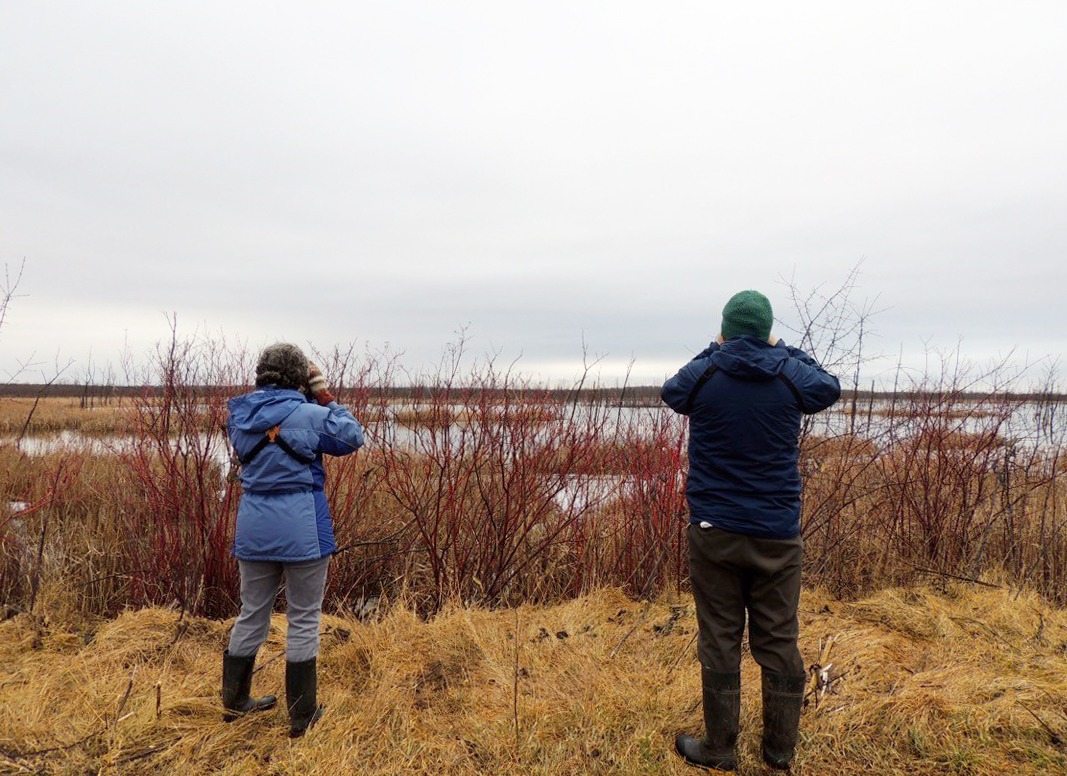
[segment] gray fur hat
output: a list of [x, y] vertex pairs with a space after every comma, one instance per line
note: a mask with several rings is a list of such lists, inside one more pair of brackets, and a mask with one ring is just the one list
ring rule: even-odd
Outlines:
[[261, 353], [256, 368], [255, 386], [275, 385], [281, 388], [301, 389], [307, 384], [309, 367], [308, 359], [298, 346], [288, 343], [275, 343], [265, 348]]

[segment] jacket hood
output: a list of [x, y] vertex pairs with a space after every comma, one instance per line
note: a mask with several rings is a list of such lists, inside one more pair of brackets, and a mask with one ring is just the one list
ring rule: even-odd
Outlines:
[[294, 411], [307, 401], [303, 394], [296, 390], [286, 389], [264, 388], [257, 391], [230, 399], [228, 403], [230, 425], [240, 430], [257, 433], [265, 431], [279, 424]]
[[711, 357], [711, 362], [719, 369], [740, 379], [753, 380], [763, 380], [775, 377], [781, 372], [783, 365], [789, 357], [788, 351], [783, 347], [772, 346], [766, 341], [750, 335], [742, 335], [725, 341]]

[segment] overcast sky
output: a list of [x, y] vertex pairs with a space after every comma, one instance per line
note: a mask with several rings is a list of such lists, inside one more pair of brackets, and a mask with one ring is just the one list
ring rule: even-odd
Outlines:
[[632, 381], [658, 384], [716, 335], [724, 302], [737, 290], [756, 287], [772, 297], [783, 336], [800, 322], [789, 303], [788, 280], [806, 291], [837, 288], [860, 265], [853, 302], [878, 308], [868, 325], [866, 380], [884, 378], [898, 359], [918, 370], [930, 351], [957, 349], [978, 364], [1008, 355], [1041, 366], [1062, 356], [1067, 244], [1067, 2], [577, 2], [493, 0], [482, 2], [0, 2], [0, 264], [25, 270], [0, 332], [0, 382], [32, 360], [17, 380], [35, 382], [71, 358], [75, 376], [90, 362], [116, 362], [124, 345], [138, 355], [169, 335], [168, 313], [177, 312], [180, 334], [223, 335], [255, 349], [281, 338], [322, 349], [349, 343], [397, 349], [413, 371], [434, 362], [462, 328], [475, 352], [497, 351], [540, 381], [568, 381], [580, 371], [583, 341], [608, 382], [634, 362]]

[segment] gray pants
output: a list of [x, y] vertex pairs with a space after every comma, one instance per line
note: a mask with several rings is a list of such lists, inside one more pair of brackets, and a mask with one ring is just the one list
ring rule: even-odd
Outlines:
[[747, 611], [750, 647], [753, 657], [762, 668], [789, 676], [804, 675], [805, 667], [797, 644], [799, 632], [797, 612], [801, 587], [802, 539], [772, 540], [727, 532], [712, 527], [702, 528], [691, 524], [688, 529], [691, 584], [695, 600], [699, 630], [698, 653], [702, 665], [715, 672], [730, 673], [740, 671], [741, 646]]
[[286, 660], [290, 662], [301, 662], [317, 657], [319, 645], [319, 628], [324, 590], [330, 557], [297, 563], [239, 561], [241, 584], [241, 610], [230, 634], [229, 653], [234, 656], [243, 657], [255, 654], [264, 642], [268, 633], [273, 606], [283, 575], [286, 582], [287, 619]]

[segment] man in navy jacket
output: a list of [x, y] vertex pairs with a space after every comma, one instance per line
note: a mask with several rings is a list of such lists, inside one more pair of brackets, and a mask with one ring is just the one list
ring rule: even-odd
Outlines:
[[691, 578], [699, 629], [698, 653], [702, 667], [705, 738], [678, 735], [675, 748], [689, 764], [735, 771], [740, 705], [740, 668], [741, 644], [747, 612], [751, 653], [762, 669], [763, 723], [762, 757], [769, 766], [787, 770], [795, 753], [806, 673], [797, 644], [799, 627], [797, 613], [801, 583], [802, 541], [800, 534], [801, 482], [798, 467], [798, 438], [802, 416], [830, 407], [840, 396], [840, 383], [804, 351], [787, 346], [771, 334], [773, 315], [768, 298], [751, 289], [734, 295], [724, 307], [721, 332], [717, 339], [664, 384], [660, 396], [674, 411], [689, 416], [689, 467], [686, 491], [690, 520], [688, 530]]

